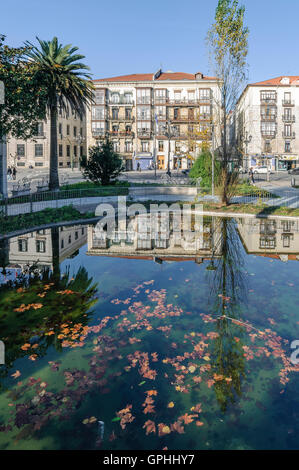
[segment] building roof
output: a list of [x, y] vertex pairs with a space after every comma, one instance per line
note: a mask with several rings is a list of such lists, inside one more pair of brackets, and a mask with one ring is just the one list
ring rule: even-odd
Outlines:
[[[278, 77], [259, 82], [251, 84], [253, 86], [270, 86], [289, 85], [299, 85], [299, 76], [290, 76], [284, 75]], [[284, 79], [288, 79], [289, 81], [288, 83], [284, 83]]]
[[[137, 74], [124, 75], [120, 76], [98, 79], [92, 81], [94, 82], [128, 82], [149, 81], [184, 80], [196, 80], [196, 74], [192, 74], [183, 72], [162, 72], [156, 77], [158, 78], [153, 79], [155, 73]], [[203, 75], [201, 80], [215, 80], [215, 77], [208, 77]]]

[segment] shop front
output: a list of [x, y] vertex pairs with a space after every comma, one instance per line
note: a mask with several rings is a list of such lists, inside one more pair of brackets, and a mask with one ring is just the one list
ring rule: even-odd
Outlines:
[[263, 166], [267, 166], [271, 172], [276, 170], [276, 156], [272, 155], [254, 155], [256, 156], [251, 156], [249, 159], [249, 168], [253, 168], [254, 169]]
[[135, 154], [133, 157], [133, 170], [146, 170], [153, 169], [154, 165], [152, 153], [148, 152], [143, 152], [141, 153]]
[[281, 155], [277, 157], [277, 170], [280, 171], [289, 171], [289, 170], [297, 167], [298, 166], [299, 166], [298, 156], [296, 155]]
[[173, 158], [173, 169], [175, 170], [186, 169], [187, 167], [187, 159], [185, 156], [181, 155], [174, 155]]

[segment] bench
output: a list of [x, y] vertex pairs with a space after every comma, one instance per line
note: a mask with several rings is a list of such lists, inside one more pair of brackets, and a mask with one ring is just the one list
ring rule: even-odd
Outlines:
[[29, 195], [31, 190], [31, 186], [29, 182], [27, 183], [18, 183], [13, 185], [12, 194], [13, 197], [18, 196]]
[[37, 192], [39, 192], [48, 191], [49, 189], [49, 184], [48, 180], [47, 180], [43, 178], [42, 180], [38, 181], [37, 186]]

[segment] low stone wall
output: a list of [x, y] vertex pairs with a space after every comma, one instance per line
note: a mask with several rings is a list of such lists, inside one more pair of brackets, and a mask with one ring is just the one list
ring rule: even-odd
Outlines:
[[180, 186], [173, 187], [169, 186], [169, 187], [165, 186], [163, 187], [159, 186], [155, 187], [156, 186], [152, 186], [146, 187], [142, 186], [140, 187], [129, 187], [129, 196], [132, 196], [135, 200], [136, 196], [148, 196], [150, 200], [155, 195], [175, 195], [179, 197], [180, 195], [184, 196], [188, 195], [197, 196], [197, 187], [188, 187]]

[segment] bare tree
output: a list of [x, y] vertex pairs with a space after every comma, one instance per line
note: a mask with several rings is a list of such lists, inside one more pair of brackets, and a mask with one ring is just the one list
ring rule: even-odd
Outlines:
[[244, 25], [245, 6], [239, 6], [238, 0], [219, 0], [216, 10], [215, 16], [215, 20], [207, 34], [207, 43], [209, 51], [211, 64], [213, 72], [218, 80], [219, 93], [214, 98], [214, 128], [220, 132], [215, 132], [216, 145], [219, 158], [221, 162], [220, 195], [222, 203], [227, 205], [232, 194], [238, 179], [238, 171], [231, 163], [235, 153], [232, 147], [228, 143], [228, 134], [229, 120], [234, 112], [238, 98], [247, 78], [247, 64], [246, 60], [248, 51], [248, 38], [249, 30]]

